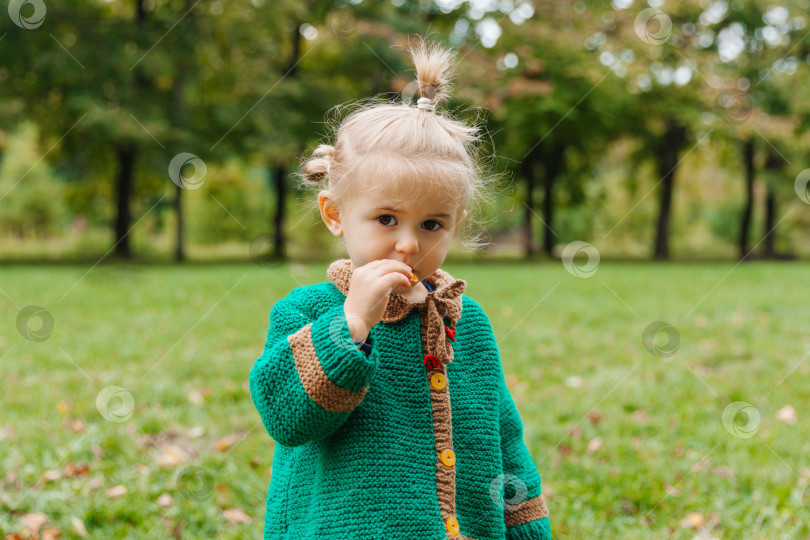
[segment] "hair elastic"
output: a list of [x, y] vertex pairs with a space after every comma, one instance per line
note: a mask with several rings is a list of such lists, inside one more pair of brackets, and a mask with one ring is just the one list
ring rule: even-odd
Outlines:
[[435, 109], [435, 104], [433, 104], [431, 99], [426, 97], [420, 97], [417, 103], [417, 107], [420, 109], [432, 111]]

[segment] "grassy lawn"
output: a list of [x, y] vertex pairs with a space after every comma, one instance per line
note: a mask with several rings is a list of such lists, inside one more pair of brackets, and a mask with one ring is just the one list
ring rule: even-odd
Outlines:
[[[467, 294], [481, 303], [492, 321], [510, 388], [525, 423], [525, 439], [542, 476], [555, 538], [807, 538], [810, 534], [810, 423], [808, 308], [810, 304], [810, 263], [688, 264], [603, 263], [591, 278], [575, 278], [559, 264], [447, 265], [443, 268], [468, 282]], [[19, 533], [41, 513], [64, 537], [135, 538], [260, 538], [273, 448], [248, 395], [248, 373], [263, 348], [270, 307], [293, 287], [326, 280], [326, 265], [264, 267], [245, 265], [141, 266], [0, 266], [0, 533]], [[26, 340], [18, 330], [18, 314], [28, 305], [42, 306], [53, 319], [52, 335], [41, 341]], [[643, 343], [644, 329], [659, 320], [672, 326], [659, 332]]]

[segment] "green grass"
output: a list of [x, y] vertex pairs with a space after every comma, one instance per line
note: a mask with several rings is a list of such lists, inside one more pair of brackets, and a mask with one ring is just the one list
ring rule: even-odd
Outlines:
[[[560, 264], [446, 265], [445, 269], [468, 282], [467, 294], [480, 302], [492, 321], [510, 387], [525, 424], [525, 440], [542, 475], [555, 538], [693, 538], [699, 533], [681, 523], [690, 513], [700, 513], [715, 538], [807, 538], [810, 531], [810, 465], [808, 323], [810, 263], [798, 263], [704, 264], [603, 263], [587, 280], [569, 275]], [[0, 266], [0, 533], [9, 534], [23, 529], [23, 513], [42, 512], [70, 539], [72, 516], [82, 519], [91, 538], [166, 538], [179, 521], [184, 538], [260, 538], [274, 444], [261, 425], [248, 393], [248, 373], [263, 347], [271, 305], [295, 286], [324, 281], [326, 264], [265, 269], [253, 265], [165, 266], [102, 265], [95, 267]], [[751, 404], [762, 415], [758, 431], [750, 438], [733, 437], [723, 424], [723, 410], [735, 400]], [[42, 305], [54, 319], [53, 333], [43, 342], [26, 341], [17, 330], [17, 314], [27, 305]], [[645, 326], [657, 320], [669, 322], [679, 333], [678, 351], [668, 359], [654, 356], [641, 343]], [[121, 423], [105, 419], [96, 407], [98, 392], [110, 385], [123, 387], [135, 399], [131, 418]], [[88, 464], [88, 474], [45, 481], [44, 471], [61, 470], [68, 464]], [[233, 525], [222, 516], [228, 508], [242, 508], [253, 522]], [[776, 411], [790, 403], [798, 413], [797, 424], [778, 421]], [[105, 491], [120, 484], [129, 491], [118, 499], [105, 496]], [[166, 453], [182, 456], [177, 465], [159, 466]], [[163, 492], [173, 496], [173, 504], [163, 509], [155, 502]], [[222, 452], [216, 443], [229, 435], [235, 442]], [[588, 445], [598, 437], [602, 446], [589, 454]], [[85, 423], [79, 432], [69, 428], [75, 419]], [[189, 481], [192, 470], [204, 471]]]

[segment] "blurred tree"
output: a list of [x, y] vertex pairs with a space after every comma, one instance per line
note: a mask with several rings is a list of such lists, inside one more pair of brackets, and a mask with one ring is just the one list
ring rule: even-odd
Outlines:
[[[703, 138], [695, 136], [701, 112], [705, 110], [698, 93], [699, 85], [691, 81], [697, 76], [695, 62], [689, 56], [690, 41], [686, 38], [692, 21], [700, 10], [697, 1], [678, 2], [668, 13], [656, 8], [629, 9], [633, 2], [625, 0], [614, 0], [611, 10], [602, 12], [602, 27], [589, 38], [589, 46], [600, 52], [600, 61], [615, 66], [624, 56], [638, 60], [617, 68], [629, 75], [628, 91], [635, 95], [635, 107], [642, 112], [641, 121], [631, 128], [638, 137], [639, 148], [634, 157], [637, 162], [652, 156], [658, 178], [659, 194], [658, 212], [652, 258], [664, 260], [670, 257], [670, 228], [676, 175], [681, 161]], [[617, 54], [618, 49], [633, 52]]]
[[19, 125], [16, 131], [9, 137], [6, 150], [0, 164], [0, 228], [11, 231], [14, 236], [20, 239], [46, 237], [58, 232], [66, 217], [66, 210], [63, 199], [63, 184], [54, 174], [47, 162], [40, 163], [41, 148], [38, 140], [39, 130], [37, 125], [31, 122], [26, 122]]
[[[569, 3], [540, 6], [538, 15], [520, 24], [508, 25], [496, 50], [498, 70], [492, 69], [487, 78], [496, 82], [489, 102], [495, 109], [496, 120], [492, 126], [497, 129], [502, 155], [515, 160], [516, 168], [526, 185], [525, 203], [524, 250], [528, 257], [535, 252], [533, 236], [534, 192], [537, 185], [542, 184], [543, 252], [552, 257], [557, 235], [555, 231], [555, 194], [560, 180], [565, 181], [573, 191], [581, 192], [600, 153], [620, 134], [628, 131], [639, 122], [638, 111], [630, 95], [623, 91], [624, 84], [620, 76], [600, 66], [592, 54], [584, 48], [583, 43], [592, 22], [583, 11], [575, 12]], [[576, 154], [579, 163], [571, 163], [570, 156]], [[576, 167], [576, 174], [568, 174], [572, 167]]]

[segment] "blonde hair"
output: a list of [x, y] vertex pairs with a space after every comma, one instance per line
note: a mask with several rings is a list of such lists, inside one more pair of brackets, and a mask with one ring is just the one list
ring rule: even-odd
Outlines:
[[436, 107], [448, 97], [451, 86], [450, 75], [455, 54], [435, 44], [429, 45], [419, 37], [417, 44], [408, 48], [416, 73], [420, 105], [415, 107], [407, 101], [379, 103], [375, 98], [362, 103], [337, 126], [335, 146], [320, 144], [304, 162], [299, 173], [302, 186], [319, 185], [325, 180], [336, 206], [340, 208], [372, 190], [383, 188], [394, 182], [409, 193], [425, 193], [424, 187], [438, 188], [439, 197], [455, 205], [457, 219], [466, 208], [469, 214], [463, 223], [459, 241], [465, 248], [476, 249], [486, 244], [480, 241], [483, 231], [471, 237], [464, 233], [475, 229], [479, 203], [488, 200], [484, 190], [489, 180], [478, 158], [482, 130], [478, 126], [466, 124], [438, 111]]

